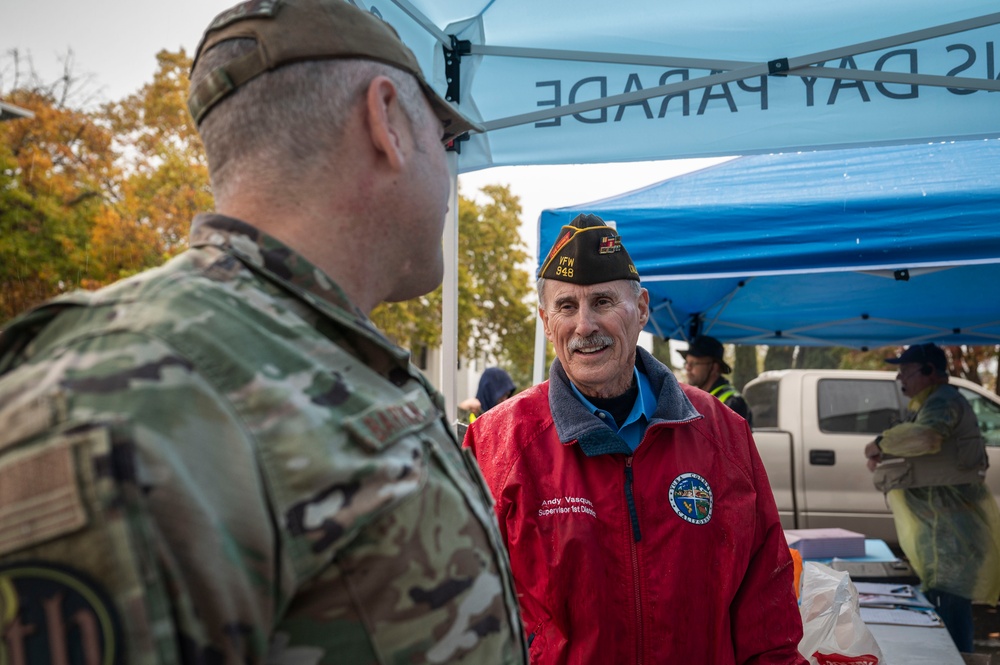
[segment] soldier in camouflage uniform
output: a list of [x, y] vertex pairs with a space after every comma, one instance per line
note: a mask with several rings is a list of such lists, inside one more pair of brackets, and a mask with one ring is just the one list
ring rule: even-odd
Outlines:
[[382, 21], [340, 0], [280, 0], [244, 3], [215, 19], [195, 56], [191, 105], [208, 153], [218, 212], [194, 219], [189, 250], [163, 266], [98, 291], [63, 296], [17, 319], [0, 336], [0, 658], [3, 665], [149, 663], [525, 663], [527, 656], [508, 565], [488, 496], [474, 462], [463, 455], [442, 414], [443, 402], [398, 349], [373, 328], [367, 315], [379, 301], [413, 297], [434, 288], [441, 278], [441, 234], [450, 185], [441, 140], [472, 127], [424, 84], [414, 57]]

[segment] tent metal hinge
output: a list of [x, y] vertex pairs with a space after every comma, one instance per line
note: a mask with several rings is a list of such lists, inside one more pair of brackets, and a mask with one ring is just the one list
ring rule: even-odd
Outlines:
[[[455, 35], [450, 35], [451, 49], [444, 48], [445, 70], [447, 85], [445, 99], [449, 102], [457, 105], [460, 101], [461, 65], [461, 56], [471, 54], [471, 41], [457, 39]], [[466, 134], [460, 136], [448, 143], [446, 150], [461, 154], [461, 143], [470, 137]]]
[[461, 143], [465, 141], [469, 140], [469, 134], [465, 133], [452, 139], [452, 140], [447, 143], [445, 147], [447, 152], [455, 152], [461, 155]]
[[790, 68], [789, 62], [788, 58], [781, 58], [779, 59], [772, 60], [767, 63], [769, 75], [776, 76], [786, 76]]
[[701, 333], [703, 318], [700, 313], [694, 313], [691, 318], [688, 329], [689, 339], [688, 341], [692, 340]]
[[471, 41], [467, 40], [458, 40], [455, 35], [450, 35], [451, 45], [451, 49], [445, 48], [444, 50], [446, 79], [448, 84], [445, 97], [448, 102], [459, 104], [460, 91], [461, 57], [471, 52]]

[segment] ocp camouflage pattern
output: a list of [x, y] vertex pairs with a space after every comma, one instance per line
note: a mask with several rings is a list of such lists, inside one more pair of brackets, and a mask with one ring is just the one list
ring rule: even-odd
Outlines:
[[242, 222], [215, 214], [195, 218], [190, 250], [158, 268], [98, 291], [66, 295], [14, 321], [0, 339], [0, 570], [0, 663], [267, 663], [285, 665], [396, 663], [527, 663], [527, 654], [506, 556], [486, 490], [474, 462], [462, 453], [442, 414], [442, 399], [410, 364], [408, 354], [389, 343], [323, 274], [287, 247]]

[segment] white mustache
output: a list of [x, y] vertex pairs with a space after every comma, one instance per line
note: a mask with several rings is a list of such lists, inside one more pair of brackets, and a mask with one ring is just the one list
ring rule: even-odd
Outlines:
[[614, 346], [615, 341], [612, 337], [600, 334], [594, 334], [584, 338], [574, 338], [569, 341], [568, 348], [571, 352], [586, 348], [591, 348], [610, 347]]

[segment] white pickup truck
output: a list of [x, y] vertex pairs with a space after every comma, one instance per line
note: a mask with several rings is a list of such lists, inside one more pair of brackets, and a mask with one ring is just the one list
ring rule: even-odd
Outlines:
[[[842, 527], [895, 545], [898, 541], [890, 512], [882, 494], [874, 488], [863, 452], [866, 443], [902, 418], [908, 399], [901, 392], [894, 372], [842, 370], [781, 370], [765, 372], [744, 386], [743, 395], [752, 410], [755, 440], [768, 475], [784, 528], [813, 528]], [[995, 497], [1000, 496], [1000, 398], [977, 384], [953, 377], [949, 381], [971, 402], [986, 440], [991, 469], [987, 473], [987, 484]]]

